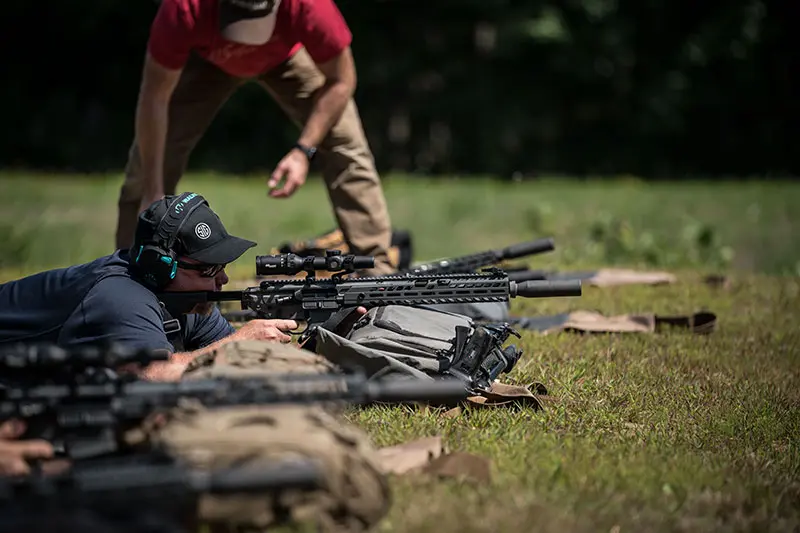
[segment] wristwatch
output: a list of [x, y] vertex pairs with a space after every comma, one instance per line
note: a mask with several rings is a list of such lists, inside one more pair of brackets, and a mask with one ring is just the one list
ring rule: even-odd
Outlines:
[[299, 143], [294, 144], [294, 148], [299, 150], [305, 154], [309, 161], [313, 159], [317, 151], [317, 147], [308, 147], [303, 145]]

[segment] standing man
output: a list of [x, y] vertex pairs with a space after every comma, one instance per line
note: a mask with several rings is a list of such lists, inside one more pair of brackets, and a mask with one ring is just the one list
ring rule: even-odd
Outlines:
[[118, 204], [117, 248], [126, 249], [131, 245], [138, 213], [162, 196], [174, 194], [192, 151], [223, 104], [242, 84], [252, 80], [262, 86], [301, 129], [297, 142], [278, 164], [269, 179], [270, 198], [288, 198], [305, 182], [311, 160], [318, 160], [340, 228], [352, 253], [375, 257], [375, 268], [368, 275], [386, 274], [395, 271], [389, 258], [391, 227], [386, 201], [355, 103], [356, 72], [350, 46], [352, 34], [333, 0], [162, 0], [148, 42], [135, 120], [135, 138], [129, 155]]

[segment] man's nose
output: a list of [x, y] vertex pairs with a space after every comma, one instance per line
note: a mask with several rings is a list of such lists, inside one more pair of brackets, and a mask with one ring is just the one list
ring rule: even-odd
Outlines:
[[229, 278], [226, 273], [224, 269], [217, 275], [216, 280], [217, 284], [221, 287], [229, 282]]

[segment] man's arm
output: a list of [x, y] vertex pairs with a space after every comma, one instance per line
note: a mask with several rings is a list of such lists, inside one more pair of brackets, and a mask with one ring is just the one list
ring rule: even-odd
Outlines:
[[151, 27], [147, 44], [135, 120], [135, 133], [141, 158], [143, 195], [140, 207], [140, 212], [163, 195], [163, 173], [165, 145], [168, 128], [168, 114], [169, 102], [195, 42], [197, 34], [197, 21], [192, 10], [178, 0], [161, 0], [159, 8]]
[[[297, 142], [306, 147], [315, 147], [319, 145], [334, 125], [339, 120], [355, 90], [357, 81], [356, 70], [351, 50], [348, 45], [343, 51], [331, 59], [317, 65], [325, 77], [325, 83], [315, 94], [312, 109]], [[278, 198], [289, 196], [305, 182], [309, 164], [307, 157], [301, 150], [293, 149], [281, 160], [272, 174], [268, 186], [272, 188], [276, 187], [282, 178], [287, 178], [282, 188], [270, 190], [270, 196]]]
[[[325, 84], [315, 92], [311, 110], [298, 139], [298, 143], [306, 147], [317, 147], [342, 115], [356, 88], [356, 70], [351, 50], [352, 34], [344, 18], [333, 0], [299, 0], [288, 7], [295, 10], [290, 17], [292, 21], [287, 28], [287, 38], [301, 42], [325, 78]], [[283, 198], [291, 196], [305, 182], [309, 166], [308, 158], [301, 150], [292, 149], [278, 164], [268, 183], [271, 197]], [[280, 189], [275, 189], [283, 177], [286, 181]]]
[[24, 475], [30, 473], [29, 459], [48, 459], [53, 457], [53, 449], [50, 443], [42, 439], [17, 440], [25, 433], [26, 428], [25, 421], [14, 419], [4, 421], [0, 425], [0, 476]]
[[97, 283], [87, 294], [81, 303], [62, 326], [59, 342], [66, 347], [72, 348], [100, 343], [113, 343], [132, 349], [150, 350], [169, 354], [169, 360], [165, 362], [155, 362], [140, 370], [130, 366], [125, 369], [147, 379], [162, 381], [176, 381], [191, 361], [201, 355], [208, 353], [229, 342], [252, 339], [282, 342], [291, 342], [291, 336], [283, 332], [298, 328], [294, 320], [253, 320], [234, 333], [231, 328], [214, 327], [212, 323], [201, 342], [209, 344], [198, 350], [173, 353], [174, 349], [165, 332], [161, 308], [151, 292], [131, 279], [118, 276], [110, 276]]
[[297, 142], [306, 146], [318, 146], [333, 126], [340, 118], [348, 102], [354, 93], [357, 82], [356, 70], [351, 50], [348, 45], [339, 55], [328, 61], [317, 65], [326, 78], [325, 84], [316, 93], [312, 110]]
[[181, 75], [182, 69], [170, 69], [158, 63], [149, 51], [146, 53], [135, 119], [135, 132], [141, 163], [143, 193], [140, 211], [164, 195], [163, 180], [164, 156], [168, 124], [169, 101]]
[[217, 340], [200, 349], [184, 352], [178, 352], [171, 354], [169, 360], [164, 362], [154, 362], [138, 372], [139, 377], [146, 380], [155, 381], [178, 381], [185, 371], [190, 362], [199, 357], [217, 350], [227, 343], [244, 340], [260, 340], [285, 343], [291, 342], [291, 336], [285, 332], [298, 328], [297, 323], [293, 320], [284, 320], [280, 319], [270, 320], [250, 320], [243, 327], [231, 334]]

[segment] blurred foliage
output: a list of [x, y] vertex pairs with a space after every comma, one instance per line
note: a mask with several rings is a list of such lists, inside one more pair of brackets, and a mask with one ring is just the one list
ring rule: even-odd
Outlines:
[[30, 246], [33, 239], [32, 234], [28, 231], [20, 231], [18, 226], [3, 222], [0, 222], [0, 268], [13, 268], [25, 266], [30, 256]]
[[[559, 178], [525, 182], [478, 179], [430, 178], [392, 174], [386, 181], [386, 196], [394, 227], [412, 232], [414, 261], [425, 261], [477, 252], [548, 236], [555, 239], [556, 251], [519, 261], [533, 269], [581, 270], [608, 267], [651, 268], [709, 273], [741, 271], [800, 276], [800, 210], [796, 209], [800, 183], [738, 181], [646, 182], [621, 179], [587, 180]], [[0, 174], [0, 198], [6, 199], [0, 212], [0, 236], [7, 267], [28, 272], [87, 261], [113, 251], [119, 189], [123, 176], [100, 180], [78, 175]], [[289, 202], [268, 198], [263, 179], [226, 175], [189, 173], [181, 185], [183, 190], [202, 192], [231, 233], [258, 242], [228, 272], [234, 279], [251, 278], [255, 257], [284, 242], [310, 238], [334, 227], [336, 223], [322, 179], [310, 180]]]
[[[494, 0], [439, 0], [432, 2], [338, 0], [338, 5], [352, 28], [359, 80], [357, 101], [380, 170], [422, 173], [484, 173], [521, 178], [552, 172], [589, 175], [628, 173], [650, 177], [683, 177], [700, 174], [785, 174], [799, 171], [792, 127], [800, 118], [797, 90], [800, 65], [789, 35], [791, 3], [754, 0], [703, 2], [652, 0]], [[86, 0], [79, 3], [50, 3], [46, 19], [37, 4], [13, 2], [6, 7], [4, 37], [7, 43], [31, 42], [29, 29], [34, 22], [44, 41], [39, 48], [28, 46], [4, 61], [5, 75], [0, 94], [5, 105], [0, 147], [0, 165], [86, 171], [122, 168], [133, 131], [133, 116], [143, 54], [156, 3]], [[250, 83], [227, 103], [196, 150], [190, 166], [236, 172], [268, 172], [296, 137], [296, 129], [262, 90]]]
[[734, 252], [732, 247], [721, 242], [716, 229], [711, 225], [692, 220], [676, 233], [657, 233], [649, 230], [635, 231], [630, 222], [605, 214], [590, 225], [589, 252], [600, 256], [610, 264], [636, 264], [648, 267], [674, 268], [678, 266], [700, 268], [725, 269], [730, 266], [734, 258]]

